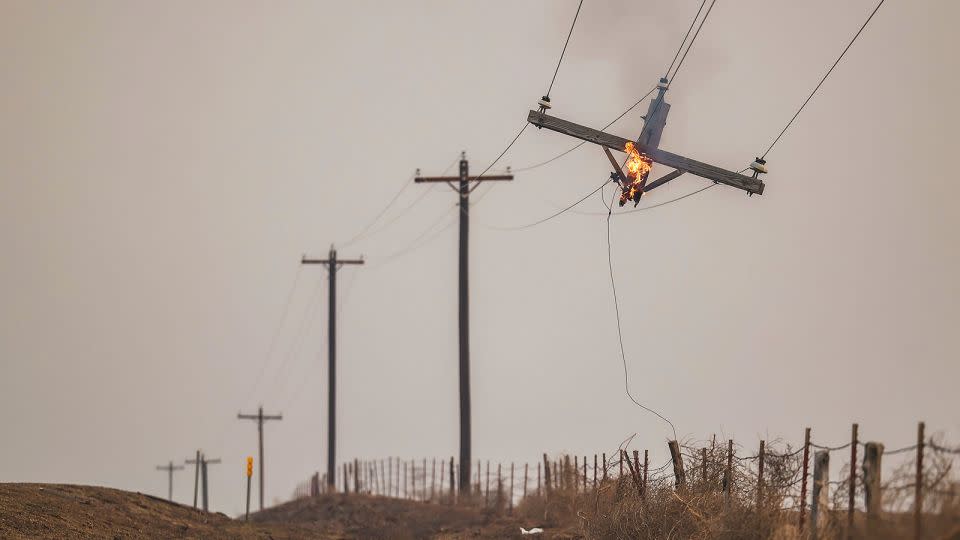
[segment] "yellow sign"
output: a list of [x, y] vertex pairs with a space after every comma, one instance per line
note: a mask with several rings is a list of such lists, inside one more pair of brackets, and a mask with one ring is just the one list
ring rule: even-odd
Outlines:
[[246, 470], [247, 477], [251, 477], [253, 473], [253, 458], [252, 456], [248, 456], [246, 462], [247, 467]]

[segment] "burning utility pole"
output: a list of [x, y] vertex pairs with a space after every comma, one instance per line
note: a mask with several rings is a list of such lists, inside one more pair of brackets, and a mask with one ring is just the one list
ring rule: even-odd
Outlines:
[[454, 177], [443, 176], [437, 177], [423, 177], [417, 174], [415, 183], [446, 183], [459, 194], [459, 359], [459, 401], [460, 423], [460, 460], [459, 489], [461, 493], [468, 493], [470, 489], [470, 469], [472, 461], [471, 453], [471, 411], [469, 345], [469, 292], [468, 287], [469, 253], [468, 249], [469, 235], [469, 194], [484, 181], [510, 181], [514, 178], [512, 174], [470, 177], [468, 163], [464, 152], [459, 163], [459, 175]]
[[364, 265], [363, 259], [338, 259], [336, 250], [332, 245], [327, 259], [311, 259], [303, 256], [300, 264], [321, 264], [325, 266], [328, 272], [329, 285], [328, 328], [328, 425], [327, 482], [329, 487], [335, 488], [336, 450], [336, 274], [342, 265]]
[[[660, 140], [670, 106], [665, 100], [665, 94], [669, 87], [669, 81], [663, 77], [658, 85], [658, 94], [650, 103], [641, 134], [636, 142], [547, 115], [546, 110], [552, 108], [548, 97], [541, 98], [539, 111], [529, 111], [528, 122], [536, 126], [565, 134], [602, 147], [614, 170], [611, 176], [621, 187], [620, 206], [631, 200], [636, 205], [644, 194], [684, 174], [688, 173], [743, 190], [751, 195], [763, 193], [764, 183], [758, 178], [759, 174], [767, 172], [764, 159], [758, 158], [749, 166], [753, 171], [752, 177], [697, 161], [659, 149]], [[648, 184], [647, 179], [654, 162], [676, 169]], [[625, 175], [609, 150], [614, 150], [627, 153], [627, 171]]]
[[282, 420], [282, 414], [272, 415], [264, 415], [262, 406], [259, 406], [257, 414], [246, 414], [238, 413], [237, 418], [242, 419], [254, 420], [257, 421], [259, 450], [258, 458], [260, 463], [259, 474], [259, 497], [260, 509], [263, 510], [264, 500], [264, 454], [263, 431], [263, 425], [265, 421], [274, 420]]

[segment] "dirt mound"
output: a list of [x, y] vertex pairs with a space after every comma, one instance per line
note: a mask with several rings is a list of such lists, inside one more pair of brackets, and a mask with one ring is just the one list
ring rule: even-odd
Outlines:
[[[329, 495], [292, 501], [251, 515], [250, 524], [218, 513], [208, 513], [148, 495], [100, 487], [47, 484], [0, 484], [0, 538], [55, 538], [138, 539], [142, 538], [267, 539], [426, 538], [449, 540], [471, 538], [480, 539], [519, 538], [521, 521], [472, 507], [457, 507], [362, 495]], [[542, 538], [571, 538], [567, 535], [555, 536], [549, 531]]]
[[155, 538], [253, 539], [264, 538], [287, 539], [312, 537], [310, 531], [298, 526], [248, 524], [217, 513], [205, 513], [192, 508], [147, 495], [100, 487], [48, 484], [0, 484], [0, 538], [91, 538], [122, 539]]
[[331, 538], [510, 538], [519, 536], [521, 522], [472, 507], [456, 507], [374, 496], [337, 494], [296, 500], [262, 511], [250, 517], [258, 523], [278, 523], [308, 525], [312, 531]]

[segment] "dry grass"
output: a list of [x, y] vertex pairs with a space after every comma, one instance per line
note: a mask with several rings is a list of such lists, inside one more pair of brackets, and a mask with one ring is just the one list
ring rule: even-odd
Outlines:
[[[618, 476], [619, 467], [615, 457], [608, 465], [608, 478], [594, 488], [591, 476], [584, 487], [582, 474], [575, 476], [569, 469], [550, 491], [525, 497], [514, 510], [514, 515], [531, 523], [541, 523], [548, 529], [576, 530], [585, 538], [714, 539], [770, 539], [781, 540], [811, 538], [809, 508], [807, 512], [807, 529], [802, 536], [799, 531], [799, 501], [802, 454], [786, 450], [766, 454], [763, 486], [759, 485], [755, 459], [734, 459], [729, 497], [723, 490], [727, 459], [725, 448], [707, 447], [705, 459], [702, 449], [684, 448], [686, 481], [684, 486], [676, 488], [671, 466], [652, 472], [644, 496], [628, 472]], [[868, 521], [861, 511], [856, 511], [852, 537], [860, 539], [913, 538], [913, 488], [915, 465], [907, 461], [884, 479], [882, 515]], [[925, 469], [924, 538], [960, 540], [960, 488], [950, 480], [950, 460], [933, 455], [927, 458]], [[831, 485], [832, 507], [821, 515], [818, 531], [820, 539], [847, 538], [847, 513], [848, 483], [842, 480]], [[849, 478], [849, 473], [841, 469], [840, 478]], [[857, 500], [862, 504], [862, 493], [858, 492]]]

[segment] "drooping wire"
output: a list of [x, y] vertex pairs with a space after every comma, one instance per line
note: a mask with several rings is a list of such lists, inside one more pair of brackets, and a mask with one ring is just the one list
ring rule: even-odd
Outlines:
[[[629, 377], [625, 351], [623, 343], [622, 327], [619, 309], [619, 303], [616, 288], [616, 284], [612, 260], [612, 250], [610, 230], [610, 222], [612, 214], [612, 206], [614, 198], [611, 198], [610, 205], [611, 211], [608, 213], [606, 221], [606, 231], [608, 264], [611, 286], [615, 308], [617, 324], [619, 346], [624, 370], [624, 379], [625, 391], [630, 400], [640, 408], [657, 416], [669, 425], [673, 432], [674, 440], [677, 440], [677, 433], [674, 424], [667, 418], [657, 411], [642, 404], [636, 400], [630, 391], [629, 384]], [[612, 197], [616, 197], [616, 192], [615, 190]]]
[[684, 45], [692, 30], [707, 0], [703, 0], [685, 35], [682, 42], [678, 48], [676, 53], [667, 70], [665, 71], [664, 78], [667, 78], [682, 50]]
[[833, 64], [819, 82], [787, 124], [762, 155], [761, 158], [765, 158], [775, 145], [789, 128], [802, 111], [832, 72], [866, 27], [883, 4], [885, 0], [880, 0], [879, 2]]
[[580, 11], [584, 0], [580, 0], [578, 7], [572, 22], [564, 45], [554, 73], [546, 95], [548, 98], [550, 94], [555, 81], [561, 64], [565, 54], [566, 49], [568, 45]]
[[[490, 163], [473, 181], [480, 181], [485, 174], [508, 152], [523, 133], [530, 124], [525, 122], [523, 126], [503, 151], [499, 154], [497, 158]], [[479, 195], [471, 204], [471, 206], [478, 204], [485, 196], [490, 191], [488, 190]]]
[[373, 219], [366, 224], [359, 232], [345, 242], [338, 244], [341, 247], [346, 247], [354, 243], [364, 237], [373, 225], [375, 225], [383, 216], [396, 202], [412, 182], [412, 176], [405, 179], [400, 189], [396, 193], [382, 209], [380, 212], [375, 215]]
[[458, 205], [453, 205], [436, 220], [434, 221], [416, 237], [410, 242], [403, 247], [381, 258], [372, 260], [371, 268], [377, 268], [383, 266], [424, 246], [443, 231], [449, 228], [457, 220], [452, 220], [445, 226], [439, 229], [435, 229], [440, 224], [454, 212]]
[[580, 204], [590, 197], [603, 189], [611, 180], [607, 179], [596, 188], [579, 199], [575, 202], [551, 215], [531, 223], [523, 225], [507, 227], [493, 226], [486, 226], [487, 228], [504, 231], [514, 231], [526, 229], [539, 225], [559, 216], [564, 213]]
[[[557, 155], [542, 162], [528, 166], [514, 169], [515, 171], [520, 172], [532, 170], [548, 164], [570, 153], [584, 145], [587, 141], [582, 141], [565, 151]], [[635, 108], [656, 90], [655, 86], [621, 113], [613, 120], [604, 126], [601, 131], [605, 130], [610, 127], [621, 119]]]
[[298, 264], [293, 282], [286, 296], [280, 318], [270, 340], [265, 357], [258, 374], [252, 385], [241, 403], [246, 404], [254, 394], [261, 382], [267, 366], [273, 356], [274, 351], [281, 332], [287, 319], [294, 295], [298, 287], [303, 268], [303, 264]]

